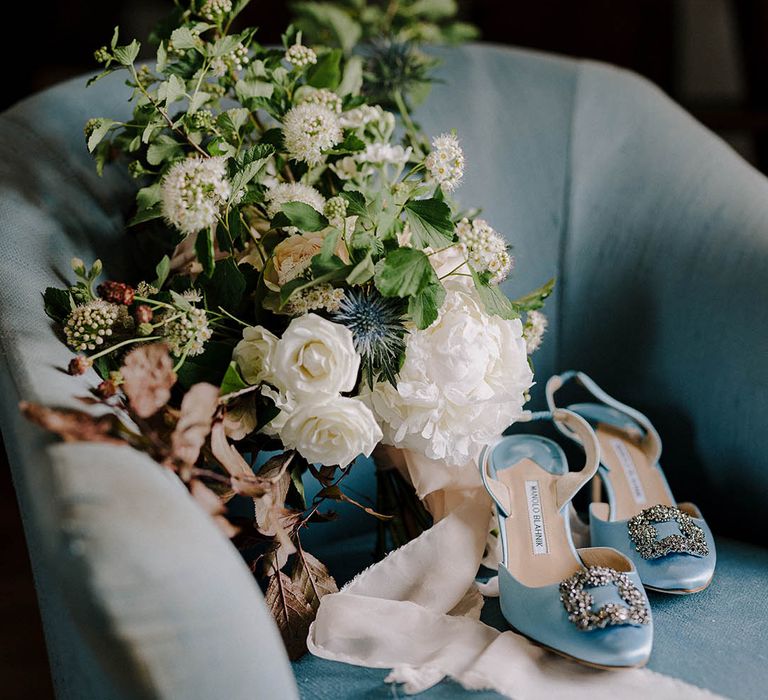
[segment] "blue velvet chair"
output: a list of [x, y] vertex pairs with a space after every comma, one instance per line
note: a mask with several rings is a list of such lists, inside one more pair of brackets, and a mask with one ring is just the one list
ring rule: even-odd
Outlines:
[[[551, 330], [535, 360], [539, 384], [533, 403], [541, 405], [541, 387], [551, 371], [584, 369], [613, 395], [647, 412], [665, 439], [664, 468], [679, 499], [698, 501], [718, 537], [718, 571], [709, 590], [691, 597], [652, 596], [657, 632], [650, 668], [734, 698], [765, 698], [768, 650], [768, 552], [764, 549], [768, 488], [768, 182], [644, 79], [609, 66], [484, 45], [443, 52], [442, 79], [417, 117], [430, 134], [457, 127], [467, 154], [467, 172], [459, 199], [484, 208], [484, 216], [513, 243], [518, 268], [507, 283], [511, 292], [525, 291], [556, 274], [559, 285], [548, 306]], [[86, 90], [82, 80], [71, 81], [30, 98], [0, 116], [0, 337], [5, 367], [1, 375], [3, 432], [24, 521], [57, 696], [66, 699], [159, 698], [326, 698], [392, 697], [382, 683], [385, 673], [306, 657], [290, 667], [253, 579], [237, 554], [174, 480], [145, 457], [128, 449], [59, 443], [18, 417], [19, 399], [71, 406], [96, 376], [73, 379], [62, 372], [70, 356], [44, 315], [39, 291], [66, 276], [70, 257], [102, 258], [112, 276], [131, 266], [124, 227], [134, 185], [119, 166], [98, 177], [83, 142], [82, 125], [88, 117], [127, 115], [126, 90], [118, 74]], [[371, 562], [374, 523], [353, 510], [335, 525], [317, 527], [309, 544], [343, 581]], [[373, 494], [373, 468], [366, 461], [354, 467], [355, 488]], [[425, 694], [436, 698], [461, 696], [460, 687], [444, 682]], [[487, 602], [486, 619], [501, 624], [495, 600]]]

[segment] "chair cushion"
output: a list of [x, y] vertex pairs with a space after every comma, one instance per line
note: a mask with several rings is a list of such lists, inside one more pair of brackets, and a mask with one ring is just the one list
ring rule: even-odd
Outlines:
[[[768, 639], [766, 609], [766, 573], [768, 569], [768, 551], [729, 539], [717, 538], [718, 568], [710, 587], [699, 594], [680, 596], [648, 592], [654, 616], [654, 646], [648, 668], [737, 700], [763, 700], [765, 692], [766, 665], [768, 654]], [[306, 655], [293, 665], [301, 696], [315, 700], [350, 700], [360, 698], [390, 698], [394, 695], [382, 686], [388, 670], [363, 668]], [[339, 583], [346, 581], [373, 562], [374, 537], [366, 535], [344, 540], [317, 550], [317, 554], [326, 562]], [[508, 629], [496, 598], [487, 598], [482, 615], [483, 621], [499, 629]], [[467, 697], [466, 691], [452, 681], [443, 681], [422, 696], [428, 698]], [[469, 696], [483, 700], [503, 697], [493, 692], [478, 692]]]

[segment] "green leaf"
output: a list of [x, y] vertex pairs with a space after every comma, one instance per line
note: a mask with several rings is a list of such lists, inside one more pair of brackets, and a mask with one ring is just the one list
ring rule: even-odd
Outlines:
[[303, 202], [294, 201], [283, 204], [280, 212], [273, 218], [272, 223], [273, 228], [293, 226], [304, 232], [312, 232], [319, 231], [325, 228], [329, 225], [327, 218], [319, 212], [309, 205]]
[[307, 72], [307, 84], [316, 88], [326, 88], [332, 90], [338, 87], [341, 80], [341, 75], [340, 64], [343, 52], [339, 49], [334, 49], [321, 56], [318, 60]]
[[240, 153], [235, 162], [237, 169], [236, 173], [232, 179], [232, 183], [231, 187], [234, 197], [249, 183], [255, 178], [266, 164], [274, 152], [274, 147], [267, 144], [258, 144]]
[[134, 216], [128, 221], [127, 226], [132, 227], [142, 223], [160, 218], [163, 216], [162, 206], [159, 203], [143, 210], [138, 210]]
[[93, 152], [94, 150], [104, 138], [109, 131], [116, 122], [110, 119], [101, 118], [96, 128], [91, 133], [87, 141], [87, 145], [89, 152]]
[[556, 279], [552, 278], [541, 286], [528, 294], [516, 299], [511, 302], [519, 312], [526, 312], [536, 310], [543, 307], [547, 298], [553, 293]]
[[242, 302], [246, 286], [246, 279], [232, 256], [218, 261], [209, 281], [205, 283], [206, 297], [208, 307], [213, 309], [224, 308], [235, 312]]
[[274, 85], [269, 82], [257, 80], [238, 80], [235, 87], [236, 93], [239, 100], [243, 102], [249, 99], [262, 97], [267, 98], [271, 98], [274, 90]]
[[160, 262], [156, 265], [155, 271], [157, 276], [152, 285], [159, 290], [162, 288], [166, 281], [170, 272], [170, 260], [168, 255], [164, 255]]
[[156, 64], [155, 68], [159, 73], [163, 73], [167, 65], [167, 51], [166, 47], [165, 42], [160, 42], [157, 50], [156, 59]]
[[448, 19], [454, 17], [458, 10], [456, 0], [418, 0], [408, 7], [403, 7], [402, 12], [404, 15], [412, 17], [419, 17], [430, 20], [435, 20]]
[[345, 263], [339, 257], [336, 253], [341, 232], [337, 230], [332, 230], [325, 238], [320, 252], [314, 256], [311, 261], [311, 269], [314, 277], [318, 277], [347, 267]]
[[116, 47], [114, 49], [114, 57], [117, 62], [124, 66], [131, 66], [138, 56], [140, 49], [140, 44], [137, 40], [133, 40], [129, 45]]
[[430, 199], [409, 201], [405, 206], [406, 220], [410, 225], [414, 246], [421, 248], [429, 246], [436, 249], [444, 247], [453, 240], [453, 226], [449, 205], [434, 198]]
[[442, 284], [438, 281], [437, 283], [428, 285], [419, 295], [409, 297], [408, 312], [417, 328], [421, 330], [427, 328], [437, 319], [439, 311], [445, 298], [446, 293]]
[[389, 253], [385, 258], [377, 263], [375, 267], [375, 285], [384, 297], [404, 297], [417, 295], [421, 293], [430, 285], [440, 283], [428, 257], [422, 251], [414, 248], [398, 248]]
[[301, 18], [300, 26], [304, 27], [308, 20], [314, 24], [319, 25], [330, 33], [336, 44], [342, 48], [346, 54], [350, 53], [362, 36], [362, 28], [352, 17], [334, 4], [329, 2], [300, 2], [293, 5], [293, 12]]
[[351, 56], [346, 63], [346, 64], [341, 82], [336, 89], [337, 93], [343, 97], [347, 95], [359, 95], [363, 82], [363, 59], [359, 56]]
[[212, 227], [203, 231], [198, 232], [195, 247], [197, 257], [203, 268], [204, 273], [209, 279], [213, 275], [215, 267], [214, 248], [214, 233]]
[[160, 202], [161, 196], [161, 190], [160, 183], [157, 182], [152, 185], [141, 189], [137, 193], [136, 197], [137, 205], [137, 211], [128, 224], [129, 227], [158, 218], [162, 216], [162, 207]]
[[169, 105], [176, 101], [180, 100], [186, 96], [186, 85], [177, 75], [171, 75], [169, 79], [158, 87], [158, 96], [161, 100], [165, 100], [165, 104]]
[[364, 217], [368, 216], [365, 197], [360, 191], [343, 191], [339, 194], [347, 203], [347, 216], [355, 215]]
[[222, 396], [248, 388], [249, 385], [242, 379], [236, 361], [231, 361], [226, 371], [220, 387], [220, 396]]
[[372, 261], [372, 255], [369, 251], [364, 258], [356, 265], [348, 275], [346, 279], [347, 283], [351, 285], [361, 285], [373, 278], [375, 271], [374, 265]]
[[504, 319], [510, 320], [520, 317], [516, 307], [504, 294], [500, 289], [498, 285], [491, 284], [483, 279], [473, 268], [471, 271], [476, 289], [487, 312], [490, 314], [498, 316]]
[[174, 30], [171, 35], [171, 42], [175, 50], [184, 50], [196, 48], [198, 47], [199, 38], [194, 35], [188, 27], [181, 27]]
[[352, 133], [349, 133], [339, 145], [325, 152], [332, 155], [342, 155], [352, 153], [357, 153], [365, 149], [366, 145], [364, 141]]
[[199, 382], [207, 382], [220, 387], [230, 362], [233, 348], [231, 344], [217, 341], [207, 341], [203, 354], [192, 357], [188, 357], [182, 366], [177, 370], [178, 380], [181, 386], [186, 389]]
[[45, 313], [53, 320], [58, 323], [63, 323], [74, 306], [70, 294], [67, 290], [63, 290], [51, 287], [47, 287], [43, 295]]
[[172, 137], [166, 134], [160, 134], [157, 138], [149, 147], [147, 151], [147, 161], [152, 165], [160, 165], [165, 161], [180, 158], [183, 154], [183, 149]]

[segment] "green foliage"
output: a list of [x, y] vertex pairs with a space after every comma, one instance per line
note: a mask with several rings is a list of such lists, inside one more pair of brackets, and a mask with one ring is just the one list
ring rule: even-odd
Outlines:
[[397, 248], [390, 253], [375, 266], [375, 285], [384, 297], [402, 297], [416, 296], [422, 293], [431, 285], [439, 284], [436, 274], [427, 256], [420, 250], [413, 248]]
[[450, 244], [453, 239], [453, 224], [449, 207], [445, 202], [435, 199], [426, 200], [411, 200], [405, 206], [405, 217], [411, 228], [414, 244], [421, 247], [430, 246], [435, 249], [440, 249]]

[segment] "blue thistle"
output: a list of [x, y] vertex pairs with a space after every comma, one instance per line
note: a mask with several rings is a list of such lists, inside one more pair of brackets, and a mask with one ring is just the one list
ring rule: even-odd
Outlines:
[[352, 332], [355, 348], [361, 357], [361, 367], [363, 380], [372, 388], [375, 381], [382, 378], [396, 386], [397, 376], [405, 351], [405, 342], [404, 337], [407, 331], [403, 323], [406, 302], [397, 298], [384, 298], [373, 286], [369, 288], [352, 288], [347, 290], [338, 310], [332, 317], [333, 321], [345, 326]]

